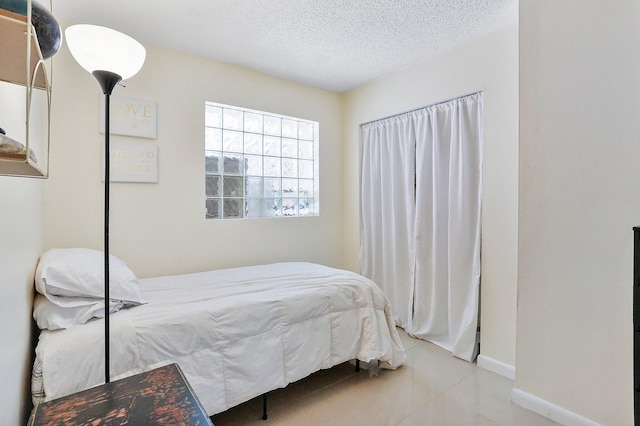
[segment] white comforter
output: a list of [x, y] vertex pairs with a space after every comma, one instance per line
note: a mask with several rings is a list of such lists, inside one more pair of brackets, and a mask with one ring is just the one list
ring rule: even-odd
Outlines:
[[[179, 364], [209, 416], [269, 391], [305, 377], [314, 372], [355, 358], [365, 361], [379, 360], [382, 368], [395, 369], [404, 362], [405, 356], [387, 299], [373, 282], [355, 273], [307, 263], [281, 263], [275, 264], [139, 280], [143, 295], [150, 303], [121, 311], [111, 316], [111, 375], [114, 380], [174, 362]], [[104, 379], [104, 320], [95, 320], [86, 324], [59, 331], [42, 330], [36, 350], [36, 365], [42, 365], [42, 377], [46, 401], [100, 384]]]

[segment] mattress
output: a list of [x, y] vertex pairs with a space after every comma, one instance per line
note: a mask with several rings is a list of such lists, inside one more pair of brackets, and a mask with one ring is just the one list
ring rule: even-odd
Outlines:
[[[372, 281], [355, 273], [310, 263], [290, 262], [144, 279], [140, 279], [140, 287], [147, 304], [122, 310], [110, 316], [111, 376], [115, 380], [177, 361], [209, 415], [216, 414], [250, 399], [303, 378], [314, 372], [354, 359], [377, 364], [380, 368], [395, 369], [404, 363], [405, 355], [387, 299]], [[35, 403], [60, 397], [101, 384], [104, 380], [104, 321], [96, 319], [84, 324], [61, 330], [40, 332], [32, 378], [32, 392]]]

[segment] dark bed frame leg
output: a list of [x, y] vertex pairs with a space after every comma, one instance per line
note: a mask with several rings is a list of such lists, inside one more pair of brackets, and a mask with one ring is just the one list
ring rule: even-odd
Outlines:
[[267, 412], [267, 393], [263, 394], [263, 411], [262, 420], [267, 420], [268, 417]]
[[[267, 411], [267, 393], [266, 393], [262, 395], [263, 399], [263, 411], [262, 420], [267, 420], [268, 416]], [[356, 358], [355, 366], [355, 370], [356, 372], [360, 372], [360, 360]]]

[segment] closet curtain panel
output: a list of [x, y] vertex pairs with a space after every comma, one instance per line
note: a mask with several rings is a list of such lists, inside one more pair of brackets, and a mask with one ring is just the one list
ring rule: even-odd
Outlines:
[[[450, 351], [455, 356], [470, 361], [476, 357], [478, 349], [477, 333], [480, 275], [480, 232], [482, 173], [482, 94], [480, 93], [362, 126], [362, 148], [361, 217], [362, 221], [361, 272], [380, 285], [390, 299], [394, 310], [399, 325], [412, 335], [432, 342]], [[384, 163], [403, 162], [389, 167], [405, 170], [403, 196], [387, 204], [378, 194], [398, 191], [399, 184], [377, 176]], [[414, 151], [414, 157], [386, 157], [377, 147], [382, 143], [373, 135], [398, 136], [394, 141], [385, 140], [385, 144], [403, 146], [406, 153]], [[394, 256], [384, 254], [396, 250], [400, 241], [407, 250]], [[389, 133], [388, 126], [401, 128]], [[388, 248], [385, 253], [380, 250], [381, 245]], [[370, 151], [379, 151], [376, 157]], [[410, 224], [404, 222], [413, 218]]]
[[360, 256], [362, 273], [379, 285], [389, 300], [397, 324], [406, 329], [409, 325], [414, 274], [413, 268], [414, 248], [413, 230], [414, 226], [415, 208], [414, 186], [415, 182], [415, 132], [408, 116], [400, 116], [368, 125], [362, 128], [363, 140], [368, 141], [363, 145], [361, 168], [361, 212], [362, 210]]

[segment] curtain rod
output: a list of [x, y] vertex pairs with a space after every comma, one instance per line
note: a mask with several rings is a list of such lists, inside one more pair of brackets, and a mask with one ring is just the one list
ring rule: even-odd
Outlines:
[[385, 117], [373, 120], [360, 124], [360, 127], [380, 121], [381, 121], [407, 114], [424, 109], [450, 102], [454, 100], [463, 98], [483, 93], [483, 90], [463, 95], [429, 105], [417, 108], [400, 113], [395, 114]]

